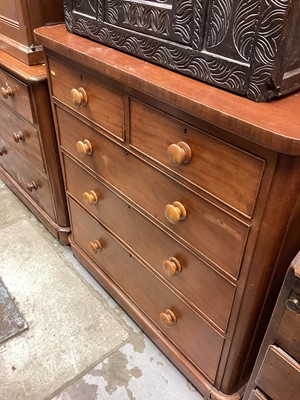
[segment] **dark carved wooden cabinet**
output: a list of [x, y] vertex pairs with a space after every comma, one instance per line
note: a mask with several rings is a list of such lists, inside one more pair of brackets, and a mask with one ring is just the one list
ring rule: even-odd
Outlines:
[[63, 20], [63, 0], [46, 1], [22, 0], [14, 0], [8, 1], [0, 0], [0, 176], [6, 183], [44, 224], [57, 239], [64, 243], [68, 242], [67, 238], [70, 230], [66, 203], [53, 120], [48, 87], [46, 69], [42, 62], [44, 58], [41, 46], [37, 45], [32, 32], [35, 27]]
[[300, 391], [300, 253], [298, 253], [288, 270], [263, 342], [254, 368], [245, 393], [244, 400], [295, 400], [299, 399]]
[[290, 92], [300, 87], [300, 4], [298, 0], [156, 0], [83, 0], [79, 1], [65, 0], [65, 14], [68, 31], [84, 36], [181, 73], [248, 97], [257, 101], [264, 101]]
[[126, 310], [208, 399], [240, 399], [251, 370], [267, 322], [288, 265], [299, 247], [300, 223], [300, 147], [299, 118], [300, 96], [294, 95], [273, 103], [256, 103], [202, 83], [70, 33], [62, 26], [36, 29], [37, 39], [45, 48], [54, 115], [72, 228], [70, 242], [75, 255]]
[[37, 45], [33, 35], [33, 31], [36, 27], [61, 22], [63, 21], [63, 0], [1, 0], [0, 3], [0, 49], [5, 52], [17, 58], [28, 65], [38, 64], [42, 62], [43, 58], [42, 47]]

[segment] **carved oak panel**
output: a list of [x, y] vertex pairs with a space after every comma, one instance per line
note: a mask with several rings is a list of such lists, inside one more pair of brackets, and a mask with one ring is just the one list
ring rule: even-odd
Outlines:
[[299, 88], [300, 84], [300, 31], [298, 27], [300, 23], [300, 6], [297, 0], [141, 0], [65, 0], [65, 18], [68, 31], [81, 35], [197, 79], [246, 96], [256, 101], [265, 101]]

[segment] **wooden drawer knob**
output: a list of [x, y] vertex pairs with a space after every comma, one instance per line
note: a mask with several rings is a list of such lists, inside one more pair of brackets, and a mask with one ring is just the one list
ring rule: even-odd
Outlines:
[[168, 260], [164, 260], [163, 263], [163, 269], [167, 276], [175, 276], [177, 272], [178, 273], [179, 273], [183, 270], [182, 269], [180, 262], [174, 257], [170, 257]]
[[90, 249], [95, 253], [100, 252], [102, 250], [102, 246], [100, 242], [97, 240], [94, 241], [89, 243]]
[[1, 87], [1, 90], [0, 90], [3, 97], [3, 98], [7, 99], [9, 97], [13, 97], [14, 95], [13, 89], [6, 83], [6, 86], [5, 87]]
[[160, 313], [160, 320], [162, 323], [163, 324], [168, 327], [176, 324], [177, 320], [175, 315], [170, 309], [166, 309], [165, 312]]
[[192, 153], [191, 149], [187, 143], [181, 141], [176, 144], [172, 144], [168, 147], [167, 151], [168, 157], [170, 161], [173, 165], [180, 166], [178, 165], [186, 164], [190, 162], [192, 157]]
[[168, 221], [173, 224], [177, 224], [180, 220], [185, 220], [187, 215], [185, 207], [178, 201], [175, 201], [171, 204], [166, 205], [165, 210], [165, 215]]
[[0, 149], [0, 156], [2, 156], [6, 154], [7, 153], [5, 148], [3, 147], [1, 148]]
[[84, 202], [88, 205], [92, 205], [98, 203], [98, 196], [96, 192], [92, 190], [88, 191], [90, 192], [84, 192], [83, 195]]
[[25, 140], [25, 136], [23, 132], [21, 131], [16, 132], [18, 133], [14, 132], [13, 134], [13, 138], [16, 143], [19, 143], [20, 141], [24, 142]]
[[30, 181], [32, 182], [27, 183], [27, 190], [30, 192], [34, 191], [32, 190], [37, 190], [38, 188], [38, 186], [36, 182], [34, 181]]
[[83, 156], [90, 155], [92, 154], [93, 150], [91, 143], [86, 139], [82, 140], [84, 141], [78, 141], [76, 145], [77, 152], [81, 155]]
[[73, 88], [71, 91], [71, 95], [73, 104], [77, 106], [86, 106], [88, 102], [88, 97], [86, 91], [81, 87], [77, 88], [79, 89]]

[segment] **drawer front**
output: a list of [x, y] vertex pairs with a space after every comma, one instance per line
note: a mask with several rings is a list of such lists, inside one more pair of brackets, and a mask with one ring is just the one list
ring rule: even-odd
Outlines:
[[54, 218], [54, 214], [52, 202], [52, 197], [46, 177], [37, 170], [23, 157], [11, 147], [0, 136], [0, 164], [11, 176], [26, 192], [40, 208], [44, 210], [53, 220]]
[[171, 169], [172, 171], [213, 195], [234, 208], [247, 215], [252, 215], [264, 168], [264, 161], [189, 126], [151, 107], [131, 99], [130, 104], [130, 144], [146, 155]]
[[249, 396], [248, 400], [269, 400], [266, 396], [257, 389], [253, 390], [252, 391]]
[[[280, 345], [285, 350], [292, 356], [298, 360], [300, 360], [300, 314], [295, 311], [289, 310], [287, 307], [282, 315], [276, 336], [276, 340]], [[295, 284], [293, 289], [290, 294], [289, 301], [295, 300], [298, 304], [300, 300], [300, 281], [295, 279]]]
[[[72, 232], [75, 242], [101, 266], [118, 286], [122, 288], [130, 298], [164, 333], [192, 362], [201, 367], [204, 374], [213, 382], [215, 378], [216, 373], [224, 339], [159, 279], [140, 263], [113, 238], [108, 232], [73, 201], [69, 200], [72, 224]], [[178, 321], [175, 325], [167, 327], [160, 321], [160, 315], [167, 309], [171, 309]], [[94, 253], [89, 244], [97, 241], [101, 242], [102, 250]], [[195, 332], [197, 337], [195, 340]]]
[[[178, 290], [204, 314], [225, 332], [234, 298], [235, 287], [202, 261], [152, 223], [96, 179], [90, 175], [76, 163], [65, 156], [64, 161], [67, 191], [84, 207], [118, 236], [123, 241], [137, 253], [174, 287]], [[177, 272], [173, 269], [175, 264], [178, 268]]]
[[30, 125], [5, 107], [0, 104], [0, 114], [1, 112], [0, 126], [2, 137], [12, 146], [26, 158], [37, 168], [42, 171], [44, 171], [44, 166], [41, 151], [38, 134], [36, 130]]
[[295, 400], [299, 398], [300, 388], [300, 364], [281, 349], [275, 346], [270, 346], [268, 350], [256, 380], [257, 385], [273, 400], [280, 400], [284, 399], [291, 400]]
[[34, 122], [33, 111], [32, 113], [31, 103], [30, 90], [29, 86], [19, 80], [13, 76], [4, 71], [0, 69], [0, 87], [1, 93], [0, 97], [4, 104], [8, 105], [10, 107], [17, 113], [32, 123]]
[[[98, 125], [105, 130], [118, 138], [124, 140], [124, 101], [122, 93], [116, 89], [93, 77], [59, 62], [54, 59], [49, 59], [49, 63], [52, 92], [53, 96], [82, 115]], [[81, 98], [85, 98], [84, 91], [86, 94], [87, 103], [85, 106], [84, 101], [79, 104]], [[78, 103], [75, 104], [73, 100]]]
[[[158, 221], [163, 224], [166, 229], [192, 246], [194, 250], [207, 257], [221, 268], [233, 276], [237, 278], [245, 247], [248, 233], [248, 226], [187, 189], [134, 156], [74, 118], [59, 108], [57, 112], [60, 135], [61, 145], [104, 179], [123, 193], [135, 203]], [[171, 204], [171, 210], [175, 201], [178, 201], [184, 205], [187, 213], [187, 218], [175, 224], [169, 222], [165, 215], [165, 207]], [[86, 139], [90, 141], [93, 149], [91, 155], [79, 156], [76, 151], [76, 143]]]

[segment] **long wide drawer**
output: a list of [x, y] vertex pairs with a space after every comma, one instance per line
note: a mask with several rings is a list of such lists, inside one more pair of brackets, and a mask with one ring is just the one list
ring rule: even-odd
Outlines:
[[0, 137], [0, 164], [6, 171], [23, 189], [41, 209], [42, 209], [53, 219], [55, 219], [52, 201], [52, 196], [48, 184], [47, 178], [42, 174], [14, 149], [7, 144], [7, 142]]
[[256, 380], [256, 384], [273, 400], [281, 400], [285, 399], [290, 400], [295, 400], [299, 398], [300, 390], [300, 364], [281, 349], [273, 345], [271, 345], [268, 350]]
[[[238, 276], [248, 236], [249, 226], [225, 211], [191, 191], [156, 169], [151, 167], [137, 157], [98, 133], [60, 108], [57, 108], [57, 114], [61, 146], [82, 162], [87, 167], [98, 174], [106, 181], [115, 187], [133, 202], [143, 209], [153, 218], [163, 224], [166, 230], [183, 240], [195, 250], [206, 257], [235, 278]], [[177, 201], [184, 206], [187, 215], [185, 220], [179, 220], [175, 223], [170, 222], [171, 212], [177, 204]], [[82, 145], [86, 139], [91, 143], [92, 151], [90, 155], [82, 156], [78, 155], [76, 148], [79, 141]]]
[[[198, 315], [157, 277], [146, 268], [110, 235], [106, 230], [73, 201], [69, 198], [72, 226], [72, 233], [74, 241], [102, 267], [111, 278], [130, 298], [159, 328], [183, 353], [189, 359], [213, 382], [215, 378], [224, 338]], [[171, 324], [167, 327], [162, 321]], [[168, 318], [173, 314], [171, 322]], [[175, 315], [176, 323], [172, 323]]]
[[103, 223], [150, 265], [174, 287], [178, 290], [215, 324], [224, 331], [226, 330], [235, 292], [235, 286], [204, 262], [197, 257], [151, 222], [99, 181], [89, 174], [79, 165], [68, 157], [63, 156], [66, 181], [66, 186], [68, 193], [94, 216]]
[[265, 161], [211, 136], [136, 100], [130, 99], [130, 144], [143, 153], [169, 168], [174, 172], [187, 180], [209, 192], [216, 197], [245, 214], [251, 217], [261, 182]]
[[0, 81], [1, 93], [0, 98], [3, 102], [5, 104], [12, 108], [16, 112], [32, 123], [34, 123], [34, 118], [31, 106], [31, 99], [29, 86], [16, 78], [5, 71], [0, 69]]
[[37, 130], [32, 126], [0, 104], [0, 111], [1, 115], [0, 124], [1, 134], [4, 139], [13, 147], [32, 163], [35, 167], [44, 172], [44, 166], [41, 151]]
[[54, 97], [73, 109], [78, 113], [89, 119], [113, 135], [123, 140], [124, 138], [124, 126], [125, 122], [124, 111], [124, 102], [122, 93], [111, 86], [81, 71], [61, 63], [54, 59], [50, 58], [49, 63], [52, 93]]

